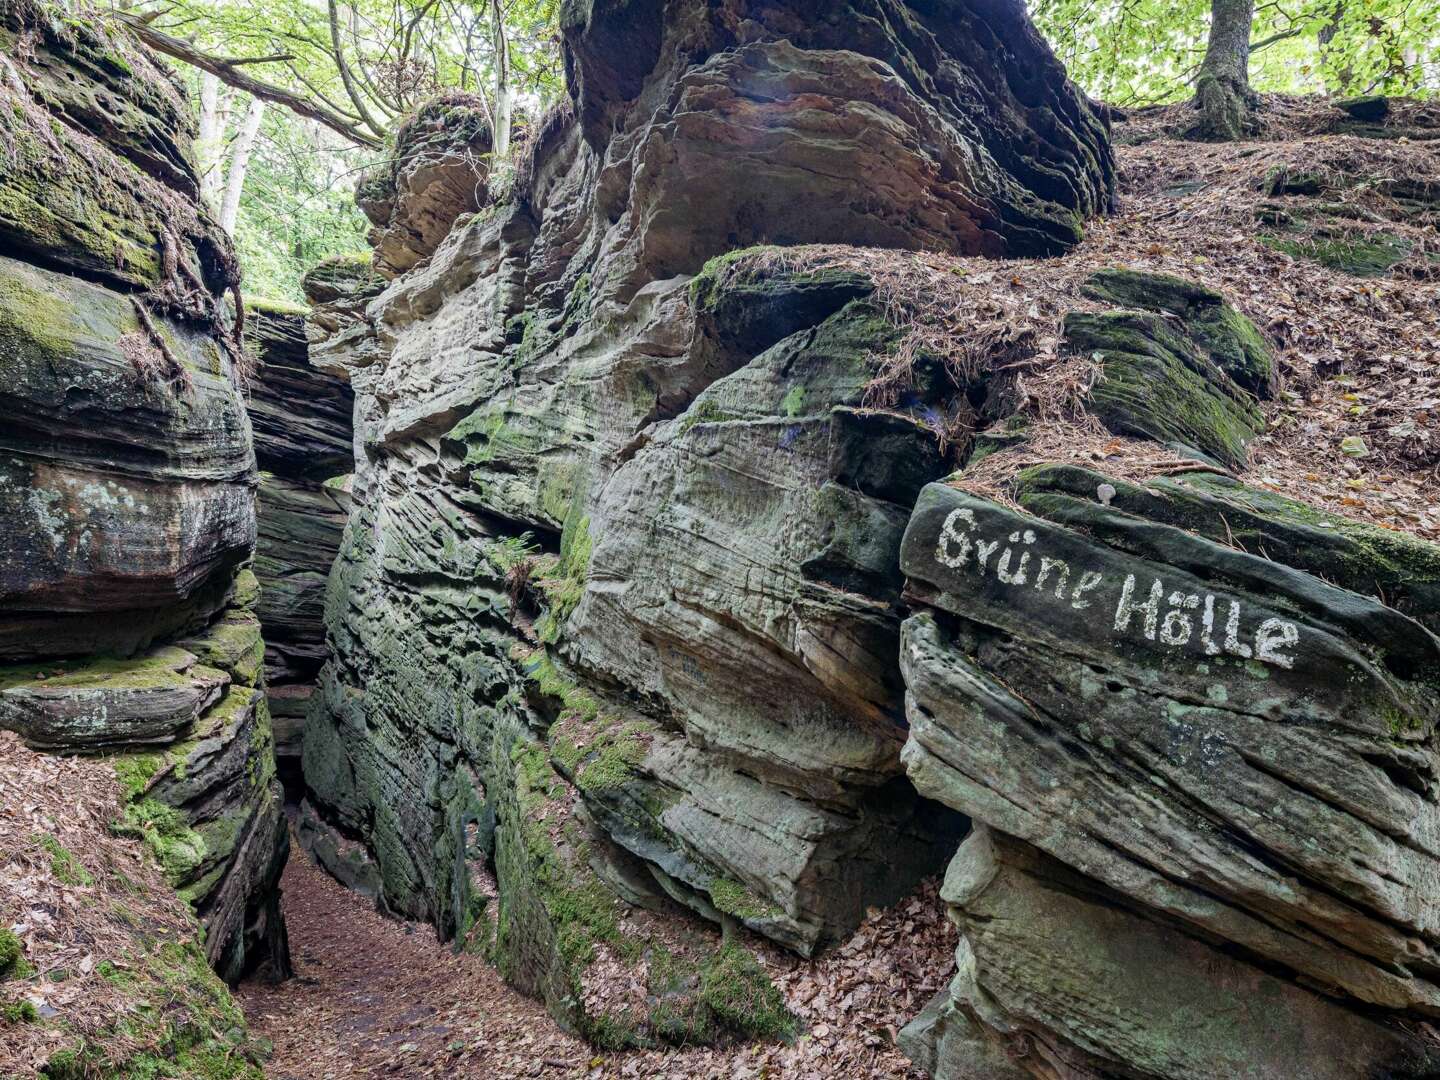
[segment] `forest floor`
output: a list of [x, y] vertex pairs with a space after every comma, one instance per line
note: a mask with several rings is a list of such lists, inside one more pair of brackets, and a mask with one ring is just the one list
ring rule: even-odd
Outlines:
[[278, 985], [256, 978], [236, 990], [252, 1035], [274, 1044], [264, 1070], [271, 1080], [367, 1080], [371, 1078], [558, 1078], [676, 1080], [923, 1078], [894, 1047], [896, 1034], [951, 974], [956, 940], [931, 879], [910, 898], [872, 915], [849, 941], [816, 961], [801, 961], [757, 940], [749, 942], [805, 1027], [795, 1042], [601, 1053], [560, 1030], [543, 1006], [508, 986], [485, 960], [439, 943], [428, 925], [389, 919], [324, 873], [295, 843], [281, 883], [296, 977]]
[[368, 901], [326, 875], [295, 842], [282, 879], [283, 901], [296, 977], [280, 985], [254, 978], [236, 990], [252, 1035], [272, 1041], [275, 1051], [264, 1067], [271, 1080], [341, 1080], [352, 1077], [510, 1076], [583, 1076], [591, 1056], [582, 1042], [559, 1031], [542, 1006], [505, 985], [495, 969], [478, 957], [455, 953], [449, 945], [439, 943], [431, 927], [385, 918]]
[[[976, 493], [1002, 499], [1019, 470], [1042, 462], [1069, 461], [1131, 481], [1196, 467], [1153, 441], [1114, 436], [1082, 404], [1100, 371], [1095, 357], [1069, 353], [1062, 338], [1066, 313], [1105, 308], [1082, 292], [1091, 273], [1113, 267], [1171, 275], [1214, 288], [1253, 322], [1275, 349], [1279, 391], [1261, 405], [1267, 430], [1250, 445], [1250, 467], [1236, 476], [1248, 484], [1315, 504], [1330, 512], [1440, 542], [1440, 180], [1440, 106], [1403, 103], [1375, 138], [1330, 131], [1342, 114], [1323, 99], [1268, 96], [1263, 138], [1224, 144], [1194, 143], [1173, 136], [1193, 115], [1185, 104], [1148, 111], [1114, 128], [1119, 200], [1117, 213], [1089, 222], [1083, 242], [1061, 258], [1004, 260], [824, 245], [789, 248], [774, 257], [794, 269], [834, 267], [865, 272], [910, 340], [896, 355], [929, 351], [990, 382], [990, 420], [1018, 411], [1032, 422], [1032, 438], [965, 470], [958, 483]], [[906, 378], [903, 365], [876, 381]]]

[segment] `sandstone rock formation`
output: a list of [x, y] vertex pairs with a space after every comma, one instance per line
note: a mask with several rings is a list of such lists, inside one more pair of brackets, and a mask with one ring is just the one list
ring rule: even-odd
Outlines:
[[[360, 310], [372, 287], [332, 265], [312, 285], [326, 297], [311, 321], [313, 363], [350, 379], [357, 396], [355, 502], [326, 599], [331, 659], [305, 736], [303, 840], [339, 876], [376, 893], [378, 902], [489, 951], [511, 982], [545, 999], [557, 1017], [605, 1045], [785, 1031], [753, 960], [694, 938], [676, 914], [686, 908], [728, 928], [741, 924], [807, 955], [855, 927], [867, 906], [894, 900], [954, 851], [964, 820], [918, 797], [904, 778], [898, 543], [917, 491], [949, 470], [935, 438], [964, 395], [943, 362], [919, 360], [914, 398], [879, 416], [865, 409], [867, 388], [898, 339], [864, 275], [793, 271], [781, 255], [739, 267], [727, 254], [755, 241], [860, 243], [989, 255], [1062, 252], [1111, 201], [1112, 169], [1105, 132], [1014, 4], [742, 3], [722, 11], [680, 1], [566, 3], [562, 18], [572, 99], [538, 125], [511, 199], [457, 220], [442, 242], [428, 226], [435, 206], [457, 207], [448, 171], [425, 170], [403, 179], [408, 200], [361, 196], [383, 223], [377, 267], [409, 270]], [[584, 975], [594, 960], [635, 973], [634, 999], [593, 998]], [[706, 990], [738, 980], [752, 1009], [726, 1012]], [[637, 930], [632, 904], [664, 915], [668, 932]]]
[[262, 588], [257, 608], [266, 643], [265, 688], [275, 730], [276, 746], [283, 763], [298, 770], [301, 732], [325, 652], [323, 613], [326, 579], [339, 547], [348, 506], [347, 477], [353, 466], [351, 424], [354, 397], [346, 381], [319, 371], [309, 361], [304, 311], [252, 300], [247, 303], [247, 347], [255, 360], [248, 401], [260, 478], [256, 507], [257, 537], [254, 571]]
[[71, 20], [53, 20], [34, 6], [11, 4], [4, 13], [3, 140], [7, 165], [0, 179], [0, 498], [0, 723], [46, 751], [106, 755], [134, 796], [116, 827], [144, 837], [207, 927], [206, 951], [215, 970], [230, 980], [268, 958], [283, 972], [287, 959], [276, 884], [287, 846], [264, 699], [254, 577], [245, 569], [255, 540], [255, 466], [250, 425], [235, 378], [240, 355], [222, 298], [238, 281], [228, 241], [199, 207], [187, 106], [180, 86], [132, 44]]
[[[936, 610], [907, 620], [901, 653], [911, 730], [904, 757], [917, 788], [991, 826], [971, 835], [949, 871], [945, 893], [966, 936], [945, 1024], [1009, 1047], [1012, 1068], [1037, 1077], [1061, 1066], [1098, 1076], [1120, 1063], [1147, 1076], [1264, 1076], [1288, 1066], [1305, 1076], [1362, 1076], [1370, 1063], [1396, 1077], [1433, 1075], [1435, 1047], [1367, 1017], [1377, 1008], [1401, 1015], [1434, 1015], [1434, 852], [1429, 849], [1440, 642], [1408, 616], [1367, 595], [1376, 575], [1360, 536], [1333, 536], [1326, 580], [1286, 564], [1287, 546], [1249, 554], [1220, 532], [1227, 511], [1265, 529], [1265, 497], [1217, 476], [1139, 486], [1068, 467], [1034, 469], [1016, 487], [1023, 514], [939, 484], [925, 489], [907, 531], [901, 559], [914, 597]], [[1215, 1000], [1236, 1000], [1236, 1011], [1169, 1026]], [[1437, 554], [1418, 544], [1409, 553], [1422, 574]], [[959, 1060], [937, 1075], [989, 1075]], [[1283, 532], [1297, 507], [1277, 506], [1273, 527]]]
[[[1439, 548], [1390, 530], [1362, 525], [1198, 467], [1137, 482], [1068, 465], [1040, 465], [1017, 474], [1000, 499], [968, 492], [965, 472], [923, 489], [900, 550], [908, 600], [920, 610], [905, 621], [900, 656], [910, 728], [903, 758], [915, 787], [978, 823], [950, 866], [942, 894], [963, 934], [953, 985], [905, 1030], [903, 1046], [938, 1078], [1039, 1077], [1435, 1076], [1440, 1050], [1415, 1027], [1435, 1014], [1435, 916], [1436, 719], [1440, 717], [1440, 640], [1432, 634]], [[1091, 279], [1083, 294], [1133, 310], [1065, 318], [1067, 346], [1097, 350], [1103, 379], [1091, 393], [1096, 416], [1115, 429], [1160, 440], [1200, 461], [1220, 444], [1173, 439], [1178, 389], [1204, 380], [1241, 405], [1268, 383], [1268, 349], [1245, 320], [1179, 280], [1109, 271]], [[1111, 364], [1156, 360], [1164, 353], [1189, 360], [1122, 385], [1149, 387], [1125, 399], [1148, 424], [1114, 418]], [[1203, 412], [1213, 433], [1219, 409]]]
[[476, 212], [487, 200], [486, 178], [492, 141], [482, 99], [458, 92], [432, 99], [407, 119], [396, 133], [393, 155], [363, 177], [357, 191], [357, 203], [373, 225], [369, 239], [375, 250], [375, 266], [389, 275], [405, 272], [427, 258], [443, 240], [459, 215]]

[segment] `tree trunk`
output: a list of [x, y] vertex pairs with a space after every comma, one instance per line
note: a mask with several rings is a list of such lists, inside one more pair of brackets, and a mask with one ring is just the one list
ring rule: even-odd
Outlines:
[[[1319, 28], [1317, 35], [1318, 44], [1322, 56], [1327, 56], [1331, 46], [1338, 34], [1345, 14], [1344, 0], [1336, 0], [1325, 23]], [[1354, 80], [1354, 72], [1347, 67], [1335, 70], [1327, 80], [1329, 92], [1336, 94], [1345, 94], [1349, 92]]]
[[200, 108], [198, 138], [195, 146], [200, 177], [200, 188], [203, 201], [213, 214], [219, 208], [223, 177], [220, 160], [223, 131], [223, 119], [221, 110], [220, 79], [211, 73], [202, 71], [200, 79]]
[[496, 159], [508, 157], [513, 113], [513, 90], [511, 82], [509, 47], [500, 0], [491, 0], [491, 8], [496, 58], [496, 81], [492, 152]]
[[1207, 50], [1196, 80], [1196, 104], [1201, 115], [1193, 133], [1204, 139], [1235, 140], [1252, 130], [1250, 108], [1253, 97], [1248, 80], [1248, 69], [1255, 0], [1212, 0], [1212, 16]]
[[237, 136], [232, 144], [223, 202], [220, 213], [220, 223], [228, 235], [233, 235], [249, 160], [255, 144], [265, 107], [264, 101], [253, 97]]

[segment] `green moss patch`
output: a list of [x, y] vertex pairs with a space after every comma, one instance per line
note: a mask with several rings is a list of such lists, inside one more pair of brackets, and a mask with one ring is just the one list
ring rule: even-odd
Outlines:
[[105, 961], [96, 971], [133, 1004], [131, 1010], [111, 1028], [79, 1035], [72, 1045], [52, 1054], [39, 1073], [51, 1080], [84, 1080], [102, 1076], [110, 1080], [155, 1080], [170, 1078], [189, 1080], [263, 1080], [256, 1047], [246, 1039], [243, 1017], [227, 990], [208, 967], [203, 953], [194, 942], [141, 941], [134, 953], [125, 956], [124, 967]]
[[1323, 228], [1307, 236], [1263, 235], [1258, 238], [1267, 246], [1296, 258], [1306, 259], [1345, 273], [1362, 277], [1383, 276], [1412, 253], [1412, 245], [1406, 238], [1383, 232], [1368, 234]]
[[16, 934], [8, 928], [0, 928], [0, 979], [15, 978], [26, 964], [22, 943]]
[[718, 911], [743, 920], [769, 918], [781, 914], [780, 909], [773, 904], [762, 900], [741, 883], [725, 878], [717, 878], [710, 883], [708, 890], [712, 902]]
[[154, 799], [143, 799], [126, 805], [120, 817], [111, 826], [114, 835], [142, 840], [157, 858], [168, 879], [175, 885], [185, 882], [207, 857], [209, 850], [204, 838], [194, 830], [181, 812]]
[[796, 1020], [785, 1007], [783, 997], [753, 955], [736, 944], [723, 946], [700, 972], [700, 1002], [713, 1013], [718, 1024], [746, 1038], [790, 1037], [796, 1029]]
[[35, 841], [49, 854], [52, 874], [60, 882], [66, 885], [87, 887], [94, 884], [93, 877], [80, 860], [54, 837], [46, 834], [36, 834]]

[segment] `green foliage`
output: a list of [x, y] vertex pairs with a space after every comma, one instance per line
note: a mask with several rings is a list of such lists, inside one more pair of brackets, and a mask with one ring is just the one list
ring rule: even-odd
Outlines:
[[[367, 224], [352, 200], [358, 176], [391, 157], [399, 125], [425, 102], [452, 90], [483, 95], [486, 116], [493, 114], [498, 93], [499, 57], [508, 57], [508, 92], [514, 104], [514, 151], [523, 146], [528, 123], [561, 94], [563, 77], [557, 30], [559, 0], [515, 0], [502, 6], [503, 22], [497, 27], [486, 4], [437, 4], [419, 0], [358, 0], [336, 7], [339, 18], [332, 34], [329, 5], [297, 0], [261, 0], [240, 6], [221, 0], [143, 0], [130, 13], [153, 19], [153, 28], [189, 41], [200, 51], [227, 57], [266, 58], [244, 69], [247, 73], [315, 105], [350, 129], [347, 135], [275, 105], [268, 107], [249, 163], [233, 233], [247, 292], [299, 302], [301, 273], [323, 258], [364, 247]], [[246, 95], [221, 93], [221, 129], [196, 147], [202, 171], [229, 174], [228, 155], [249, 103]], [[199, 113], [201, 77], [191, 69], [188, 81]], [[512, 170], [510, 162], [491, 162], [497, 176]], [[218, 186], [209, 191], [212, 213], [220, 201]]]
[[682, 435], [702, 423], [721, 423], [739, 419], [738, 415], [727, 412], [722, 408], [711, 398], [706, 398], [691, 408], [680, 421], [679, 430]]
[[9, 1023], [17, 1023], [34, 1022], [39, 1019], [39, 1013], [35, 1006], [28, 999], [14, 1002], [7, 1002], [0, 1009], [0, 1018]]
[[[1256, 91], [1408, 94], [1425, 96], [1440, 87], [1440, 42], [1433, 30], [1440, 12], [1438, 0], [1366, 0], [1306, 0], [1298, 5], [1257, 4], [1253, 33], [1250, 78]], [[1031, 13], [1073, 78], [1094, 97], [1123, 106], [1187, 99], [1204, 52], [1209, 28], [1210, 0], [1034, 0]]]
[[0, 978], [7, 978], [12, 976], [25, 964], [22, 943], [14, 932], [5, 928], [0, 928]]
[[757, 919], [776, 916], [782, 913], [775, 905], [763, 901], [741, 883], [725, 878], [718, 878], [711, 882], [708, 888], [711, 900], [718, 911], [744, 919]]
[[788, 1037], [795, 1032], [796, 1022], [785, 1006], [783, 997], [753, 955], [745, 949], [733, 944], [722, 947], [701, 971], [699, 1001], [713, 1013], [719, 1025], [752, 1038]]
[[166, 757], [161, 754], [132, 754], [117, 757], [114, 762], [115, 773], [120, 783], [125, 800], [129, 801], [138, 798], [144, 791], [164, 763]]
[[299, 283], [305, 271], [327, 257], [349, 254], [365, 246], [366, 222], [353, 201], [353, 172], [375, 156], [340, 144], [338, 140], [280, 110], [270, 109], [247, 170], [234, 237], [246, 292], [293, 302], [304, 300]]
[[559, 559], [550, 564], [542, 566], [536, 578], [538, 586], [546, 598], [547, 610], [539, 628], [540, 641], [549, 644], [556, 643], [565, 624], [583, 596], [593, 548], [593, 539], [590, 534], [590, 518], [582, 517], [572, 523], [568, 519], [562, 537]]
[[620, 788], [630, 780], [634, 769], [644, 761], [649, 749], [645, 736], [653, 734], [653, 727], [642, 721], [633, 721], [616, 725], [613, 721], [596, 732], [590, 749], [595, 754], [580, 771], [577, 782], [581, 789], [592, 794]]

